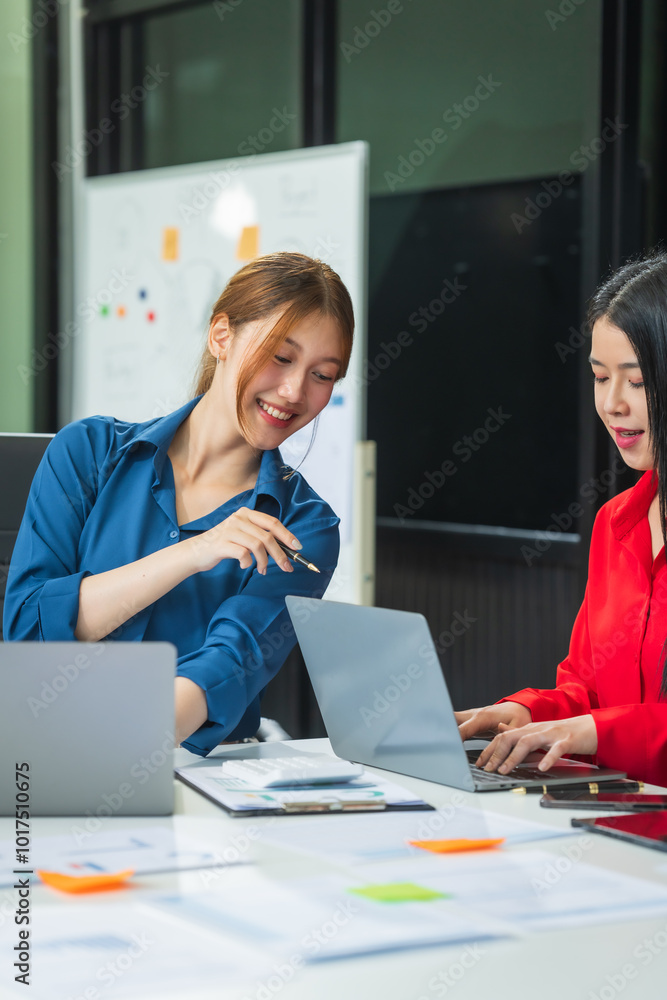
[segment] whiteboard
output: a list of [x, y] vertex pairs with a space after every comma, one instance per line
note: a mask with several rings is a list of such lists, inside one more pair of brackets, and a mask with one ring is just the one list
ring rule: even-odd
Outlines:
[[330, 403], [319, 417], [314, 443], [307, 455], [313, 425], [298, 432], [280, 449], [287, 463], [298, 469], [341, 518], [341, 558], [326, 596], [359, 603], [370, 568], [362, 565], [363, 539], [355, 537], [362, 522], [372, 531], [373, 517], [355, 510], [355, 448], [364, 437], [365, 417], [362, 368], [366, 339], [366, 290], [368, 147], [364, 141], [190, 165], [131, 172], [84, 180], [75, 266], [78, 335], [73, 343], [71, 419], [102, 413], [137, 422], [166, 414], [192, 398], [195, 375], [204, 345], [212, 307], [230, 276], [255, 255], [281, 250], [295, 250], [323, 260], [339, 273], [351, 294], [356, 320], [355, 344], [347, 377], [335, 387]]

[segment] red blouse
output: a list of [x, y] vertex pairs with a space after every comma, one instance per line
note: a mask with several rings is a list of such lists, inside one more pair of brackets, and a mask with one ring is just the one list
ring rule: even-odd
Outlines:
[[596, 517], [591, 540], [588, 581], [584, 600], [573, 628], [568, 656], [558, 667], [556, 689], [525, 689], [505, 699], [527, 706], [535, 722], [577, 716], [590, 712], [595, 720], [598, 738], [597, 763], [626, 771], [630, 777], [667, 786], [667, 699], [660, 700], [663, 646], [667, 638], [667, 570], [664, 547], [654, 561], [647, 512], [658, 487], [652, 472], [646, 472], [635, 486], [606, 503]]

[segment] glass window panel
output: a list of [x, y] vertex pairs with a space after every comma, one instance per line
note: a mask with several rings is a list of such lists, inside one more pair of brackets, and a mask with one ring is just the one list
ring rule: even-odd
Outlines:
[[189, 9], [145, 18], [144, 27], [146, 63], [170, 74], [148, 97], [144, 108], [144, 167], [154, 167], [298, 148], [302, 141], [301, 66], [301, 5], [299, 0], [247, 0], [237, 5], [208, 3]]
[[579, 388], [587, 343], [579, 331], [581, 305], [582, 205], [586, 189], [581, 176], [599, 153], [597, 128], [601, 11], [599, 0], [572, 5], [569, 17], [537, 0], [396, 0], [372, 7], [363, 0], [340, 0], [337, 111], [337, 140], [366, 139], [371, 146], [371, 191], [369, 249], [368, 436], [378, 442], [378, 515], [403, 520], [481, 524], [540, 530], [578, 500]]
[[404, 0], [371, 8], [368, 0], [340, 0], [337, 141], [364, 138], [371, 143], [371, 192], [380, 193], [548, 175], [573, 166], [570, 156], [595, 137], [600, 17], [600, 0], [571, 6], [574, 12], [568, 17], [548, 18], [549, 8], [540, 0]]

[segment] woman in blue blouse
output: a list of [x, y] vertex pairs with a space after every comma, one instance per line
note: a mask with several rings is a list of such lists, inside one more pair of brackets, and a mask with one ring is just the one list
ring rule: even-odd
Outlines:
[[[345, 375], [351, 351], [354, 321], [350, 296], [336, 273], [328, 265], [299, 254], [283, 252], [257, 258], [234, 275], [214, 306], [194, 399], [172, 414], [136, 425], [99, 415], [74, 422], [55, 435], [35, 476], [11, 563], [4, 609], [4, 629], [7, 640], [171, 640], [179, 652], [175, 685], [176, 741], [202, 756], [223, 740], [251, 735], [258, 726], [260, 693], [282, 664], [295, 641], [283, 599], [287, 593], [322, 596], [339, 557], [338, 518], [298, 473], [284, 467], [278, 448], [288, 437], [314, 419], [329, 401], [335, 382]], [[321, 576], [290, 562], [278, 543], [304, 551], [321, 570]]]

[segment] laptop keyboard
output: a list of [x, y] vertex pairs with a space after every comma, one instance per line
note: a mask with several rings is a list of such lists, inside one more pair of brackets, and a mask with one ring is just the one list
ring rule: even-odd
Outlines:
[[488, 772], [481, 768], [477, 767], [474, 763], [479, 757], [479, 751], [470, 750], [466, 751], [468, 758], [472, 775], [476, 782], [491, 784], [496, 784], [510, 780], [523, 781], [546, 780], [546, 775], [537, 768], [527, 767], [516, 767], [506, 774], [500, 774], [496, 772]]
[[541, 780], [543, 784], [548, 778], [543, 772], [520, 768], [516, 768], [505, 774], [500, 774], [496, 772], [487, 772], [482, 769], [471, 765], [471, 772], [474, 779], [477, 784], [492, 784], [505, 783], [509, 780], [519, 782]]

